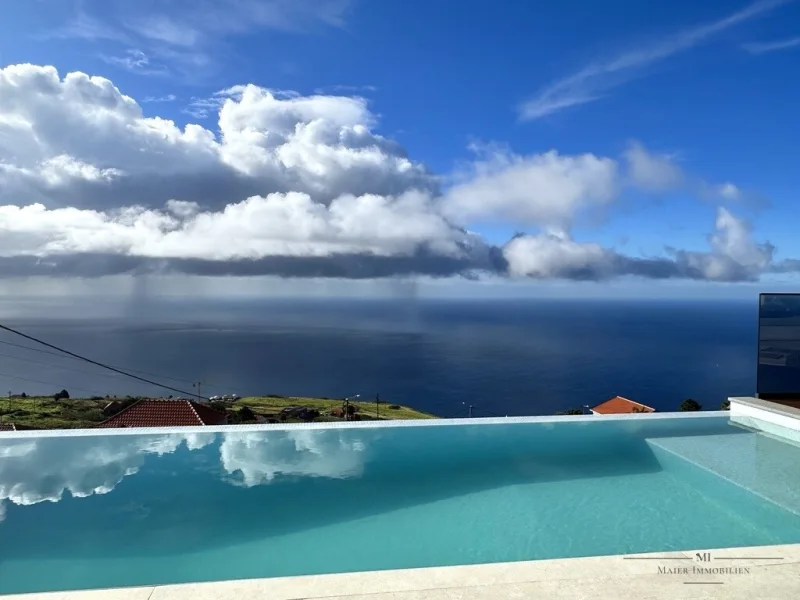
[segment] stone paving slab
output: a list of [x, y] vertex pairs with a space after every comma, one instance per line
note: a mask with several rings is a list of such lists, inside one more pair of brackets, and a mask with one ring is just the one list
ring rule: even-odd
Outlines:
[[[800, 544], [791, 545], [548, 560], [466, 566], [309, 576], [133, 588], [0, 596], [4, 600], [293, 600], [323, 598], [330, 600], [508, 600], [514, 599], [579, 600], [583, 598], [643, 599], [650, 600], [782, 599], [800, 596]], [[699, 561], [698, 554], [711, 560]], [[710, 574], [697, 569], [713, 569]]]

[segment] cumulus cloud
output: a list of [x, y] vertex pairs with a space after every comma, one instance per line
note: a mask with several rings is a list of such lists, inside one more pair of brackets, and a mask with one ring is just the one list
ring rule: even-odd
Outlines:
[[443, 209], [451, 218], [465, 223], [495, 219], [525, 226], [535, 225], [568, 226], [576, 213], [589, 206], [606, 204], [615, 198], [618, 182], [617, 163], [613, 159], [587, 154], [575, 156], [563, 156], [554, 151], [532, 156], [519, 156], [506, 151], [490, 151], [489, 155], [474, 163], [467, 172], [460, 176], [467, 180], [454, 186], [442, 198]]
[[749, 225], [721, 207], [717, 213], [716, 230], [709, 238], [709, 249], [704, 251], [673, 250], [670, 257], [629, 257], [594, 243], [579, 243], [565, 235], [545, 234], [535, 236], [521, 235], [512, 240], [503, 248], [503, 255], [508, 264], [508, 272], [512, 277], [561, 278], [584, 280], [600, 280], [623, 276], [636, 276], [660, 279], [671, 278], [682, 278], [729, 282], [733, 281], [754, 280], [770, 266], [775, 248], [769, 244], [758, 244], [753, 241]]
[[768, 243], [758, 244], [752, 239], [751, 228], [747, 222], [736, 217], [723, 207], [717, 212], [716, 231], [709, 239], [711, 250], [707, 252], [676, 251], [677, 260], [705, 279], [720, 281], [754, 280], [770, 266], [774, 253], [774, 246]]
[[[554, 151], [522, 156], [500, 146], [476, 146], [477, 157], [447, 180], [433, 175], [397, 143], [377, 133], [378, 121], [364, 98], [300, 94], [243, 84], [217, 92], [204, 105], [218, 117], [215, 131], [192, 122], [182, 127], [170, 120], [144, 116], [140, 105], [106, 79], [73, 72], [61, 77], [54, 67], [16, 65], [0, 70], [0, 276], [93, 276], [125, 273], [168, 272], [209, 275], [276, 275], [292, 277], [380, 278], [399, 275], [553, 277], [601, 279], [622, 274], [662, 277], [752, 278], [761, 264], [770, 265], [754, 257], [759, 248], [746, 225], [731, 215], [720, 220], [709, 255], [674, 252], [655, 259], [628, 258], [604, 247], [576, 243], [568, 236], [574, 219], [583, 212], [610, 207], [626, 184], [646, 193], [677, 185], [684, 176], [668, 156], [653, 155], [636, 143], [624, 154], [625, 170], [617, 159], [591, 154], [567, 155]], [[549, 232], [519, 236], [502, 247], [487, 242], [473, 230], [495, 222], [517, 229]], [[738, 188], [726, 183], [717, 194], [730, 200]]]
[[657, 192], [667, 191], [681, 186], [684, 182], [684, 174], [671, 155], [658, 155], [650, 153], [639, 143], [632, 142], [623, 155], [628, 163], [629, 176], [633, 185], [645, 190]]
[[222, 471], [232, 476], [230, 483], [250, 487], [269, 483], [279, 476], [304, 477], [346, 478], [359, 476], [363, 471], [367, 455], [367, 446], [359, 433], [331, 430], [272, 431], [268, 436], [261, 433], [206, 433], [95, 437], [8, 439], [0, 442], [0, 522], [4, 520], [7, 502], [22, 506], [61, 501], [65, 494], [78, 498], [110, 493], [123, 479], [134, 475], [141, 470], [148, 455], [161, 456], [171, 454], [183, 446], [190, 450], [201, 450], [219, 441], [219, 458]]
[[155, 436], [74, 437], [66, 441], [62, 438], [12, 439], [4, 440], [0, 446], [0, 507], [5, 499], [17, 505], [30, 505], [48, 501], [57, 503], [67, 491], [74, 498], [108, 493], [126, 477], [137, 473], [143, 464], [146, 454], [162, 455], [172, 453], [184, 444], [191, 450], [203, 448], [215, 440], [214, 434], [170, 434]]
[[340, 479], [359, 476], [364, 468], [366, 445], [357, 437], [348, 432], [333, 430], [298, 430], [296, 431], [273, 432], [268, 436], [259, 433], [243, 434], [222, 434], [223, 438], [220, 448], [220, 456], [223, 469], [230, 474], [240, 474], [242, 484], [248, 487], [269, 483], [279, 475], [289, 476], [322, 477]]

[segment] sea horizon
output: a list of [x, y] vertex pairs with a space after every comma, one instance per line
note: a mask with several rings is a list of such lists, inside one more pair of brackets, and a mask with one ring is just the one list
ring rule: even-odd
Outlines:
[[[285, 299], [245, 299], [208, 302], [179, 300], [129, 306], [125, 311], [93, 317], [55, 314], [5, 319], [5, 323], [37, 338], [118, 368], [149, 373], [148, 378], [192, 393], [192, 382], [202, 381], [203, 395], [221, 394], [338, 397], [360, 395], [362, 399], [407, 405], [443, 417], [466, 416], [471, 405], [475, 416], [538, 415], [595, 405], [618, 394], [663, 411], [677, 410], [683, 400], [692, 396], [706, 409], [717, 409], [728, 396], [752, 394], [755, 390], [757, 302], [742, 300], [677, 299], [657, 300], [593, 299]], [[0, 335], [0, 386], [17, 393], [51, 394], [65, 387], [74, 396], [107, 395], [169, 395], [167, 391], [69, 359], [19, 347], [35, 347], [34, 342]]]

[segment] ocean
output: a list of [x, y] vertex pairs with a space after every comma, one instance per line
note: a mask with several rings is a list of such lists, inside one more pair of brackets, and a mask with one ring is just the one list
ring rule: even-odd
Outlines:
[[[291, 300], [170, 303], [151, 313], [135, 311], [120, 317], [68, 319], [49, 317], [5, 319], [4, 324], [63, 348], [187, 392], [195, 391], [191, 382], [202, 381], [201, 394], [290, 395], [338, 398], [360, 394], [362, 399], [407, 405], [445, 417], [475, 416], [545, 415], [586, 405], [593, 406], [618, 394], [665, 411], [676, 410], [684, 398], [694, 398], [706, 409], [716, 410], [728, 396], [754, 394], [756, 373], [757, 298], [751, 301], [733, 300], [488, 300]], [[110, 395], [181, 395], [111, 373], [77, 360], [22, 348], [37, 344], [0, 330], [0, 393], [51, 394], [65, 387], [73, 396]]]

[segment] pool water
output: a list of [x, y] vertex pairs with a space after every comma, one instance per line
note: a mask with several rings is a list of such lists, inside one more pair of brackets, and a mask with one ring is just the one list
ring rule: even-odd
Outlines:
[[622, 419], [586, 418], [414, 426], [300, 426], [138, 435], [33, 436], [16, 434], [0, 437], [0, 594], [160, 584], [692, 549], [800, 543], [800, 500], [791, 487], [800, 473], [800, 448], [730, 425], [727, 416], [666, 417], [662, 415]]

